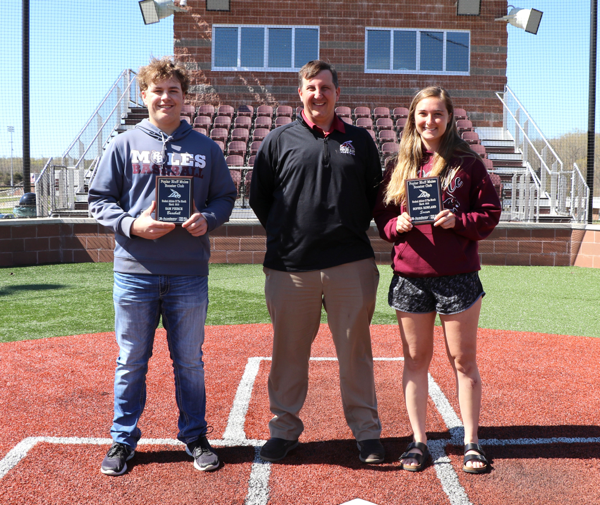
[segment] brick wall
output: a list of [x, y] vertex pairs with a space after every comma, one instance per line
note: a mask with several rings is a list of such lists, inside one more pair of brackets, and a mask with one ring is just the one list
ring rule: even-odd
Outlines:
[[[16, 221], [0, 220], [0, 267], [22, 266], [55, 263], [108, 262], [113, 260], [114, 238], [112, 232], [99, 225], [92, 219], [25, 219]], [[481, 262], [485, 265], [574, 266], [600, 268], [600, 226], [590, 226], [555, 224], [529, 224], [501, 223], [494, 231], [490, 237], [479, 244]], [[258, 222], [249, 220], [229, 223], [210, 234], [212, 263], [262, 263], [265, 252], [265, 232]], [[372, 225], [369, 235], [379, 264], [390, 264], [391, 245], [379, 238], [376, 228]]]
[[[455, 106], [466, 109], [477, 126], [502, 126], [502, 108], [494, 92], [502, 91], [506, 82], [507, 48], [507, 23], [493, 21], [507, 13], [507, 0], [487, 0], [481, 3], [481, 16], [457, 16], [455, 1], [423, 0], [401, 0], [377, 2], [366, 2], [357, 0], [307, 1], [301, 2], [286, 0], [231, 0], [231, 12], [206, 12], [206, 0], [188, 0], [189, 12], [174, 14], [174, 48], [176, 59], [185, 63], [192, 72], [193, 80], [188, 99], [191, 103], [231, 104], [236, 107], [242, 103], [254, 105], [300, 105], [297, 90], [297, 74], [293, 72], [271, 72], [211, 71], [212, 24], [255, 25], [320, 26], [320, 58], [330, 62], [338, 69], [342, 93], [338, 104], [353, 107], [360, 105], [374, 106], [408, 106], [414, 93], [425, 86], [440, 85], [449, 90], [455, 101]], [[364, 73], [365, 27], [392, 28], [410, 28], [442, 30], [471, 30], [471, 69], [470, 76]]]

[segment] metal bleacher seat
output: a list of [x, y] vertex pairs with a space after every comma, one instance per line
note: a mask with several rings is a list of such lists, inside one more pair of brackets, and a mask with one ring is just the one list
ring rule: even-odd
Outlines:
[[409, 109], [405, 107], [397, 107], [393, 109], [393, 118], [397, 120], [397, 119], [402, 118], [407, 118], [409, 114]]
[[371, 118], [371, 111], [369, 107], [363, 106], [359, 106], [354, 109], [354, 116], [356, 119], [361, 118]]
[[389, 118], [391, 117], [390, 113], [390, 109], [387, 107], [375, 107], [373, 111], [373, 115], [375, 119], [376, 120], [380, 118]]
[[234, 141], [240, 141], [247, 142], [249, 138], [249, 130], [244, 128], [234, 128], [231, 133], [231, 140]]

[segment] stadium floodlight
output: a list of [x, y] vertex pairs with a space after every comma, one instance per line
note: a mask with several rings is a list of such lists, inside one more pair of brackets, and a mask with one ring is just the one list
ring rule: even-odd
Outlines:
[[139, 4], [145, 25], [157, 23], [161, 19], [171, 16], [176, 12], [186, 12], [186, 9], [180, 8], [187, 6], [187, 0], [181, 0], [180, 7], [176, 6], [172, 0], [140, 0]]
[[472, 16], [480, 16], [481, 0], [457, 0], [457, 15]]
[[529, 33], [537, 34], [540, 23], [542, 18], [543, 12], [535, 9], [527, 9], [517, 8], [511, 5], [507, 6], [512, 8], [508, 15], [496, 19], [495, 21], [505, 21], [516, 27], [524, 30]]

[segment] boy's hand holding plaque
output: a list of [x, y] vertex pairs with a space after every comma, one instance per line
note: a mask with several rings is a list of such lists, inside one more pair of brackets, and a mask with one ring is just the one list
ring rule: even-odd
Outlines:
[[156, 220], [180, 225], [187, 221], [192, 215], [194, 210], [193, 193], [193, 177], [181, 176], [176, 177], [162, 176], [156, 176]]
[[437, 214], [441, 211], [441, 194], [439, 177], [425, 177], [427, 178], [411, 179], [406, 180], [406, 204], [408, 213], [412, 219], [412, 225], [433, 223]]

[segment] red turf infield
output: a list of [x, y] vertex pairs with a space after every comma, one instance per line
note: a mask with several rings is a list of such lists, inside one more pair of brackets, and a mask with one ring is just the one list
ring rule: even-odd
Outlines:
[[[600, 348], [598, 339], [480, 329], [479, 363], [485, 387], [480, 436], [491, 444], [486, 449], [493, 459], [493, 472], [482, 476], [465, 475], [461, 470], [461, 448], [448, 444], [445, 449], [455, 481], [451, 488], [433, 465], [420, 475], [400, 471], [397, 460], [411, 436], [400, 387], [401, 361], [377, 360], [375, 369], [384, 443], [388, 452], [385, 464], [367, 467], [358, 461], [356, 445], [343, 419], [337, 383], [337, 364], [333, 361], [311, 361], [311, 382], [303, 416], [306, 427], [301, 446], [279, 464], [270, 465], [267, 496], [249, 502], [269, 504], [340, 504], [358, 498], [380, 505], [408, 503], [539, 504], [600, 504], [600, 393], [597, 378]], [[112, 383], [117, 347], [112, 333], [0, 344], [0, 477], [0, 504], [160, 503], [243, 504], [248, 496], [255, 455], [254, 447], [216, 447], [224, 466], [210, 475], [197, 472], [181, 447], [168, 444], [175, 437], [177, 413], [173, 391], [172, 371], [163, 332], [159, 330], [148, 377], [148, 404], [140, 425], [145, 439], [168, 439], [162, 444], [140, 445], [128, 473], [115, 479], [101, 475], [98, 466], [109, 445], [39, 442], [14, 466], [6, 467], [6, 455], [28, 437], [50, 437], [107, 438], [112, 416]], [[236, 392], [250, 357], [270, 357], [271, 325], [228, 326], [208, 327], [205, 350], [207, 376], [208, 420], [214, 428], [211, 439], [223, 439]], [[267, 440], [270, 415], [265, 384], [270, 362], [264, 359], [259, 365], [244, 423], [247, 439]], [[451, 372], [446, 360], [441, 334], [436, 328], [436, 350], [430, 373], [454, 411], [458, 412]], [[374, 355], [380, 359], [402, 356], [396, 326], [373, 326]], [[431, 400], [428, 423], [431, 440], [446, 444], [451, 437], [439, 410]], [[327, 327], [323, 327], [313, 346], [314, 357], [335, 357]], [[527, 445], [500, 445], [511, 439], [534, 439]], [[562, 436], [562, 441], [545, 440]]]

